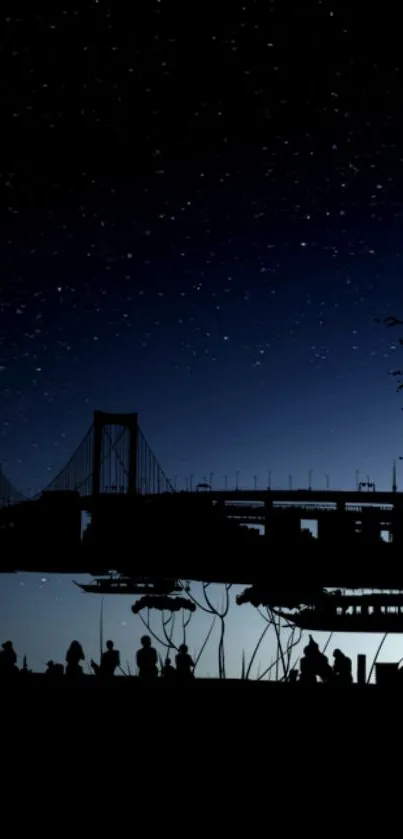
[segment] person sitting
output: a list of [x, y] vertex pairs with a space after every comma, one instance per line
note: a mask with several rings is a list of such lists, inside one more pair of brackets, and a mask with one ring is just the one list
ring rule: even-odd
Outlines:
[[334, 679], [336, 683], [346, 685], [352, 683], [352, 664], [351, 659], [347, 656], [339, 649], [335, 649], [333, 654], [334, 658], [333, 671]]
[[157, 658], [157, 653], [155, 649], [151, 644], [151, 639], [148, 635], [141, 638], [141, 647], [137, 652], [136, 659], [139, 677], [143, 679], [152, 679], [158, 677]]
[[83, 671], [80, 662], [85, 660], [85, 657], [83, 649], [81, 645], [78, 641], [74, 640], [70, 645], [66, 654], [66, 676], [78, 676], [83, 674]]
[[175, 678], [176, 677], [176, 673], [175, 668], [172, 666], [171, 659], [167, 657], [161, 674], [163, 678], [169, 679], [171, 680]]
[[188, 648], [186, 644], [182, 644], [179, 648], [179, 650], [175, 660], [176, 666], [176, 671], [178, 678], [182, 678], [186, 679], [194, 676], [194, 663], [191, 657], [188, 652]]
[[2, 644], [2, 649], [0, 653], [0, 677], [4, 677], [7, 678], [14, 675], [19, 672], [17, 665], [17, 655], [14, 649], [12, 642], [8, 640]]
[[108, 678], [114, 676], [116, 668], [120, 666], [120, 655], [119, 651], [114, 649], [114, 641], [108, 640], [106, 644], [106, 650], [102, 653], [100, 666], [96, 662], [92, 660], [91, 665], [96, 675]]
[[304, 649], [304, 655], [301, 659], [301, 669], [300, 682], [303, 684], [315, 684], [318, 676], [322, 682], [329, 682], [333, 674], [326, 655], [320, 652], [318, 645], [310, 635], [310, 639], [309, 643]]
[[52, 660], [47, 662], [47, 669], [44, 674], [52, 678], [58, 678], [64, 675], [64, 669], [62, 664], [56, 663]]

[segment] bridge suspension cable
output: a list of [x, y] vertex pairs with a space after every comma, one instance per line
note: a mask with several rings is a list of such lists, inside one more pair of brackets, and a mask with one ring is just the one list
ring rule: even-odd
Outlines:
[[[84, 496], [90, 496], [96, 491], [103, 493], [127, 493], [133, 488], [131, 474], [132, 463], [135, 462], [135, 491], [140, 494], [153, 494], [174, 492], [173, 486], [162, 469], [138, 425], [133, 436], [133, 425], [129, 423], [125, 425], [115, 421], [115, 415], [110, 415], [112, 421], [108, 421], [108, 414], [102, 414], [102, 426], [96, 430], [96, 421], [93, 422], [85, 437], [67, 463], [45, 488], [46, 491], [75, 491]], [[132, 445], [135, 445], [135, 455], [133, 459]]]
[[146, 440], [139, 427], [138, 432], [137, 461], [137, 491], [142, 494], [157, 494], [175, 491], [172, 483], [166, 476]]
[[17, 491], [8, 479], [4, 473], [0, 463], [0, 508], [24, 501], [26, 498], [23, 494]]
[[67, 463], [42, 491], [76, 491], [83, 495], [90, 495], [92, 490], [92, 457], [93, 435], [93, 423], [87, 433]]
[[[153, 494], [175, 492], [171, 482], [166, 476], [137, 423], [137, 414], [109, 414], [95, 411], [94, 420], [84, 438], [66, 464], [42, 491], [74, 491], [83, 496], [113, 492], [122, 494], [134, 491], [139, 494]], [[0, 467], [0, 507], [25, 500], [24, 496], [15, 489], [5, 476]], [[34, 497], [39, 498], [40, 493]]]

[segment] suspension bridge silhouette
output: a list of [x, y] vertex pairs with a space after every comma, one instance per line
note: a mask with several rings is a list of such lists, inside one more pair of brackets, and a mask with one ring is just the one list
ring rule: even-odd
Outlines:
[[[270, 579], [272, 585], [283, 587], [315, 585], [351, 587], [403, 588], [403, 573], [400, 560], [403, 550], [403, 496], [394, 485], [393, 492], [373, 492], [318, 490], [235, 489], [177, 492], [165, 474], [139, 426], [138, 415], [95, 411], [93, 421], [78, 448], [56, 477], [36, 497], [28, 498], [15, 489], [5, 474], [0, 470], [0, 572], [37, 571], [44, 573], [88, 573], [95, 577], [107, 576], [98, 590], [128, 593], [139, 578], [203, 580], [209, 582], [255, 583]], [[305, 527], [310, 521], [316, 523], [317, 539]], [[87, 526], [83, 532], [83, 514], [87, 514]]]
[[[153, 494], [173, 491], [172, 483], [167, 478], [148, 444], [138, 424], [138, 417], [136, 413], [126, 414], [114, 414], [95, 411], [92, 424], [74, 453], [57, 475], [42, 491], [71, 491], [79, 493], [83, 497], [95, 496], [107, 492]], [[2, 471], [0, 471], [0, 508], [12, 504], [19, 503], [24, 500], [24, 496], [14, 488]]]

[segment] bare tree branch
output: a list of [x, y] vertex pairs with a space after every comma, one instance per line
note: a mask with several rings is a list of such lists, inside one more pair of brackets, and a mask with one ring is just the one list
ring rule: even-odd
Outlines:
[[159, 643], [163, 646], [169, 649], [172, 645], [169, 642], [167, 643], [156, 634], [151, 627], [150, 622], [150, 610], [148, 610], [147, 621], [139, 611], [138, 615], [143, 624], [152, 637]]
[[291, 658], [293, 649], [298, 646], [301, 641], [303, 633], [302, 629], [294, 626], [290, 635], [287, 642], [286, 654], [287, 656], [287, 678], [295, 665], [295, 664], [291, 668]]
[[[138, 614], [144, 626], [156, 642], [165, 648], [167, 658], [171, 649], [179, 650], [179, 643], [175, 643], [174, 637], [176, 612], [167, 617], [164, 610], [161, 615], [161, 627], [162, 633], [157, 632], [151, 625], [150, 609], [148, 609], [146, 620], [140, 612]], [[198, 602], [196, 598], [188, 591], [188, 586], [180, 581], [181, 587], [186, 591], [188, 596], [196, 606], [208, 614], [213, 614], [213, 619], [198, 653], [194, 658], [194, 672], [198, 664], [211, 636], [217, 616], [220, 617], [221, 613], [217, 615], [213, 607], [211, 609]], [[181, 643], [186, 643], [187, 639], [187, 629], [193, 616], [192, 611], [188, 616], [182, 615], [182, 639]], [[228, 601], [222, 613], [224, 617], [228, 611], [229, 605], [229, 596]], [[223, 633], [221, 631], [220, 642], [221, 646], [220, 648], [222, 657]]]
[[194, 672], [196, 668], [196, 667], [200, 660], [202, 654], [205, 648], [206, 647], [211, 635], [215, 624], [216, 616], [214, 616], [212, 622], [201, 647], [197, 656], [195, 657], [194, 662]]
[[[176, 614], [172, 613], [166, 620], [164, 617], [164, 610], [161, 615], [161, 621], [162, 629], [166, 643], [168, 647], [168, 651], [173, 648], [178, 650], [178, 647], [174, 644], [173, 639], [173, 635], [175, 627], [175, 620]], [[171, 624], [171, 630], [170, 635], [168, 635], [167, 628]]]
[[272, 625], [272, 621], [267, 620], [266, 625], [262, 631], [260, 635], [253, 651], [247, 667], [246, 668], [245, 676], [244, 678], [248, 679], [249, 677], [252, 666], [258, 651], [263, 641], [266, 634]]
[[261, 673], [257, 679], [257, 681], [261, 681], [267, 674], [270, 680], [271, 678], [271, 674], [276, 665], [276, 658], [274, 659], [272, 658], [268, 667]]
[[379, 644], [376, 652], [373, 659], [367, 680], [367, 684], [369, 684], [376, 663], [379, 655], [384, 644], [386, 640], [388, 633], [385, 633], [382, 638]]
[[[189, 594], [190, 599], [205, 613], [213, 615], [219, 619], [220, 623], [220, 636], [218, 646], [218, 664], [219, 678], [226, 678], [225, 651], [225, 619], [229, 610], [229, 594], [232, 584], [225, 584], [224, 591], [224, 599], [221, 611], [213, 605], [207, 593], [210, 583], [202, 583], [203, 593], [207, 605], [200, 603], [193, 595]], [[210, 631], [209, 638], [211, 633]]]

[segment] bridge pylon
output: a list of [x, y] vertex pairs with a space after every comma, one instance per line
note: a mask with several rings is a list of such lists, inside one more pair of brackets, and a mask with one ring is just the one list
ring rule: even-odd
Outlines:
[[[138, 432], [138, 413], [109, 413], [95, 410], [93, 422], [92, 495], [97, 497], [103, 490], [103, 485], [105, 481], [104, 471], [106, 456], [104, 452], [113, 449], [126, 475], [127, 481], [126, 488], [127, 494], [137, 494], [137, 466]], [[122, 434], [111, 436], [110, 428], [120, 428]], [[112, 481], [116, 480], [115, 476], [111, 476]]]

